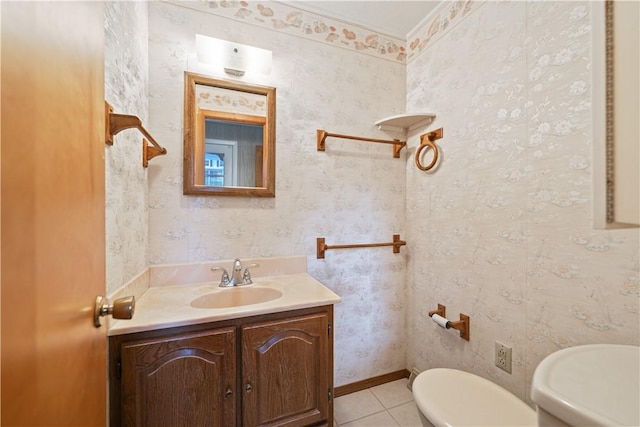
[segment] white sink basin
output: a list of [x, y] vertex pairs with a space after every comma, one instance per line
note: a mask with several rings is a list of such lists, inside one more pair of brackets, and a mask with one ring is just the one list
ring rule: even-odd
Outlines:
[[640, 426], [640, 347], [621, 345], [598, 344], [573, 347], [558, 351], [545, 358], [537, 367], [533, 377], [531, 398], [538, 406], [539, 425], [562, 425], [558, 421], [570, 426]]
[[191, 301], [191, 306], [195, 308], [205, 308], [209, 309], [216, 308], [225, 308], [250, 305], [262, 303], [274, 300], [283, 296], [279, 290], [267, 287], [232, 287], [203, 295]]

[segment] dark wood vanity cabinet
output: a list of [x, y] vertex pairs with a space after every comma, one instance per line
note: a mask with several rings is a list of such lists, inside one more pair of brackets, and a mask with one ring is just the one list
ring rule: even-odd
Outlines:
[[329, 318], [324, 312], [319, 314], [275, 321], [268, 321], [242, 327], [242, 382], [244, 391], [242, 421], [242, 426], [303, 426], [316, 425], [328, 420], [330, 394], [328, 368], [328, 352]]
[[122, 344], [120, 361], [122, 425], [131, 426], [201, 426], [212, 425], [229, 426], [235, 423], [236, 401], [233, 397], [237, 376], [235, 333], [234, 328], [222, 328], [213, 330], [131, 341]]
[[110, 337], [110, 425], [115, 426], [292, 426], [333, 426], [333, 382], [332, 305], [317, 308], [231, 320], [200, 325]]

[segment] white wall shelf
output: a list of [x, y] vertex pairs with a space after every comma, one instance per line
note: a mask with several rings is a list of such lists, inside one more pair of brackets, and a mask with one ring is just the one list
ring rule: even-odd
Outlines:
[[406, 113], [384, 118], [374, 123], [380, 130], [397, 132], [410, 131], [427, 125], [435, 119], [435, 114], [427, 113]]

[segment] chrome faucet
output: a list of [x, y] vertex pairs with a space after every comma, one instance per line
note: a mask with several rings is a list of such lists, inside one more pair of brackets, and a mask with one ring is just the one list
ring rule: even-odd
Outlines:
[[245, 285], [251, 284], [252, 282], [249, 269], [255, 267], [259, 267], [259, 264], [251, 264], [245, 268], [242, 274], [242, 265], [240, 259], [236, 258], [233, 264], [233, 268], [232, 277], [223, 267], [215, 267], [211, 268], [211, 271], [222, 270], [222, 274], [220, 283], [219, 287], [229, 287]]
[[242, 267], [241, 262], [239, 258], [234, 259], [233, 270], [233, 275], [231, 281], [231, 285], [243, 283], [242, 280], [242, 274], [241, 276]]

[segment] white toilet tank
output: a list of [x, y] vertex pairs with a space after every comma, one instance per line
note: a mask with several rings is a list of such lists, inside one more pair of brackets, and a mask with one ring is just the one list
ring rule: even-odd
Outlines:
[[538, 365], [533, 376], [531, 398], [538, 406], [539, 425], [570, 426], [640, 426], [640, 346], [609, 344], [592, 344], [571, 347], [560, 350], [549, 355]]
[[[479, 376], [459, 370], [439, 368], [425, 371], [419, 374], [413, 382], [412, 390], [415, 402], [422, 415], [422, 420], [425, 425], [447, 426], [537, 426], [536, 412], [530, 407], [514, 395], [503, 388]], [[429, 424], [424, 422], [428, 420]]]

